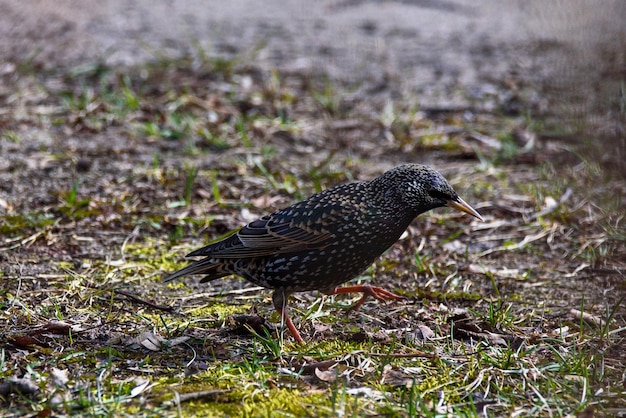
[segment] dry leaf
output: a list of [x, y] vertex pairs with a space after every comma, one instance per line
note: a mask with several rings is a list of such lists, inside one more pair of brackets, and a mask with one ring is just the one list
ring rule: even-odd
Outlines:
[[147, 332], [143, 332], [136, 337], [130, 338], [125, 341], [125, 344], [128, 345], [138, 344], [152, 351], [159, 351], [162, 343], [166, 340], [162, 337], [157, 335], [149, 331], [145, 331]]

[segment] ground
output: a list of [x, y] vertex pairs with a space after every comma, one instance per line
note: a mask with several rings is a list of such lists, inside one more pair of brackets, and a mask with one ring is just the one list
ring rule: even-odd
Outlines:
[[[456, 415], [625, 416], [626, 257], [623, 200], [626, 195], [624, 61], [623, 4], [607, 1], [602, 9], [584, 0], [547, 10], [539, 2], [472, 5], [468, 2], [291, 2], [259, 9], [242, 0], [222, 7], [173, 2], [153, 8], [142, 2], [94, 2], [89, 12], [70, 1], [17, 5], [1, 1], [0, 168], [0, 296], [0, 399], [6, 415], [240, 415], [244, 416], [361, 415], [419, 416]], [[258, 217], [338, 183], [369, 179], [402, 162], [422, 162], [438, 167], [464, 199], [485, 216], [485, 223], [448, 210], [436, 210], [419, 217], [396, 244], [355, 282], [378, 284], [407, 298], [393, 303], [367, 302], [357, 313], [344, 310], [357, 298], [298, 293], [291, 299], [291, 314], [307, 343], [300, 347], [281, 329], [268, 292], [233, 277], [203, 286], [196, 277], [165, 285], [162, 277], [185, 264], [184, 255]]]

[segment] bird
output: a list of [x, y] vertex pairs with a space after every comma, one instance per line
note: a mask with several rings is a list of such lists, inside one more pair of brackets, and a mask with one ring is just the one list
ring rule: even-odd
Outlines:
[[357, 310], [370, 296], [379, 301], [392, 301], [404, 298], [378, 286], [364, 285], [340, 286], [357, 276], [397, 241], [417, 216], [432, 209], [446, 206], [459, 210], [484, 221], [481, 215], [457, 194], [442, 174], [429, 166], [410, 163], [395, 167], [370, 181], [353, 182], [332, 187], [317, 193], [304, 200], [250, 222], [229, 236], [189, 253], [186, 257], [203, 257], [166, 277], [164, 281], [171, 281], [186, 275], [203, 275], [202, 283], [233, 275], [239, 276], [259, 286], [273, 290], [272, 301], [275, 309], [295, 340], [302, 345], [304, 341], [287, 312], [288, 297], [294, 292], [319, 291], [328, 295], [351, 293], [363, 293], [351, 309]]

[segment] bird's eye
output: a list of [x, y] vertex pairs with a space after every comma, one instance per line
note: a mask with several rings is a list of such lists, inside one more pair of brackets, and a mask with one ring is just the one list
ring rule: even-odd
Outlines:
[[430, 196], [435, 197], [433, 198], [439, 199], [443, 201], [447, 201], [451, 199], [451, 197], [445, 193], [441, 191], [434, 189], [429, 192]]

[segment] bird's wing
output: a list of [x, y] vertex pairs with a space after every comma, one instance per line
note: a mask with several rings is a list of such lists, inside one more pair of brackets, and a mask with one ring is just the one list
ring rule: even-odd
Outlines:
[[209, 256], [220, 259], [259, 257], [289, 253], [317, 248], [322, 248], [329, 244], [334, 234], [328, 232], [315, 230], [302, 223], [284, 221], [272, 215], [268, 215], [250, 223], [228, 238], [200, 249], [187, 255], [191, 256]]
[[244, 245], [250, 248], [279, 250], [280, 253], [297, 251], [307, 249], [324, 247], [327, 241], [335, 235], [328, 232], [316, 230], [301, 222], [274, 220], [269, 215], [249, 224], [238, 232], [239, 238]]
[[335, 233], [340, 227], [357, 223], [357, 218], [363, 213], [366, 203], [352, 199], [344, 199], [345, 195], [358, 195], [357, 189], [366, 187], [366, 183], [351, 183], [330, 188], [312, 196], [308, 199], [254, 221], [243, 227], [236, 233], [222, 240], [188, 254], [188, 256], [208, 256], [218, 259], [234, 259], [270, 256], [307, 250], [324, 248], [331, 244], [336, 236]]

